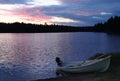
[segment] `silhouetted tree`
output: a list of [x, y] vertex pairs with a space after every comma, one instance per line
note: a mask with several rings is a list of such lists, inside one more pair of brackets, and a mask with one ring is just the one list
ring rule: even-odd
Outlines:
[[91, 31], [89, 27], [88, 28], [82, 27], [75, 27], [71, 26], [59, 25], [54, 25], [56, 24], [51, 25], [47, 25], [46, 21], [44, 25], [39, 24], [41, 25], [33, 24], [29, 24], [31, 23], [26, 24], [22, 22], [23, 23], [15, 22], [13, 23], [0, 23], [0, 32], [15, 33], [24, 33], [28, 32], [26, 33], [40, 32], [71, 32], [86, 31]]
[[104, 24], [100, 23], [94, 25], [94, 29], [97, 31], [105, 32], [112, 33], [120, 33], [120, 16], [114, 16], [116, 17], [112, 17], [107, 20]]

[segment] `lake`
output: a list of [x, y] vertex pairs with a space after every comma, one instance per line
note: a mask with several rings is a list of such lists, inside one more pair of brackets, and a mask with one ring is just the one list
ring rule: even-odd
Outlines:
[[120, 35], [109, 35], [104, 33], [84, 32], [76, 32], [74, 33], [0, 33], [0, 81], [26, 81], [31, 80], [48, 78], [52, 77], [56, 77], [56, 73], [55, 75], [57, 65], [56, 65], [55, 61], [55, 57], [60, 57], [63, 61], [67, 62], [72, 61], [85, 60], [94, 55], [97, 53], [119, 52], [120, 52]]

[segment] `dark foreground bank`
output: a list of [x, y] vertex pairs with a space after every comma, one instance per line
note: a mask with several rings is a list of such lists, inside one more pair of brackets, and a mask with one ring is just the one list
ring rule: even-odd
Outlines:
[[88, 73], [76, 74], [71, 74], [67, 76], [60, 77], [47, 79], [33, 80], [31, 81], [120, 81], [120, 53], [110, 53], [108, 54], [112, 55], [111, 62], [111, 64], [109, 68], [106, 72], [100, 73], [95, 73], [97, 72], [92, 73]]

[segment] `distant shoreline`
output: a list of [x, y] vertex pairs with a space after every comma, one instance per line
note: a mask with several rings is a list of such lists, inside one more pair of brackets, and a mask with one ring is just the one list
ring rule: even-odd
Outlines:
[[31, 24], [17, 23], [8, 24], [4, 23], [1, 23], [0, 26], [0, 33], [54, 33], [61, 32], [59, 33], [64, 32], [90, 32], [94, 31], [93, 28], [94, 27], [75, 27], [71, 26], [57, 25], [39, 25]]

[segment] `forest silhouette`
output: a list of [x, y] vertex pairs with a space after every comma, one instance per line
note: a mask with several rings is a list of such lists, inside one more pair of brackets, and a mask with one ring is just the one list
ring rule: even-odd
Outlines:
[[106, 22], [102, 23], [98, 23], [93, 26], [79, 27], [70, 26], [62, 25], [54, 25], [56, 24], [47, 25], [46, 21], [44, 25], [40, 24], [41, 25], [33, 24], [28, 23], [28, 24], [22, 22], [22, 23], [17, 22], [13, 23], [0, 23], [0, 32], [3, 33], [35, 33], [50, 32], [99, 32], [114, 33], [120, 33], [120, 16], [117, 16], [109, 18]]
[[113, 33], [117, 33], [115, 34], [120, 33], [120, 16], [115, 16], [110, 18], [106, 21], [107, 22], [95, 24], [94, 27], [94, 31], [99, 32]]
[[14, 23], [0, 23], [0, 32], [3, 33], [34, 33], [49, 32], [75, 32], [84, 31], [88, 31], [86, 30], [91, 31], [88, 29], [92, 27], [76, 27], [72, 26], [58, 25], [52, 24], [54, 25], [47, 25], [45, 22], [45, 25], [39, 24], [41, 25], [33, 24], [28, 24], [16, 22]]

